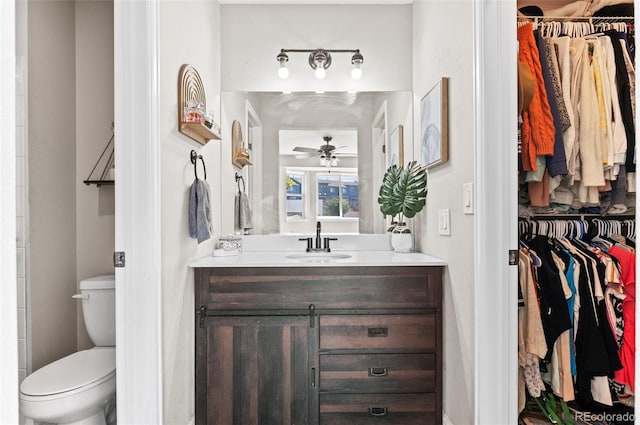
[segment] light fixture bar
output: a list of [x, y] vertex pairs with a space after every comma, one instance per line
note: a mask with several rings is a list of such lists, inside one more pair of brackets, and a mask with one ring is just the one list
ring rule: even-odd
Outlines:
[[330, 66], [332, 62], [331, 53], [352, 53], [351, 63], [354, 67], [351, 72], [352, 78], [359, 79], [362, 75], [362, 71], [361, 66], [364, 61], [363, 55], [361, 54], [359, 49], [282, 49], [276, 58], [280, 65], [278, 75], [283, 79], [287, 78], [289, 74], [286, 64], [289, 60], [287, 53], [309, 53], [309, 64], [318, 79], [322, 79], [326, 76], [326, 71]]

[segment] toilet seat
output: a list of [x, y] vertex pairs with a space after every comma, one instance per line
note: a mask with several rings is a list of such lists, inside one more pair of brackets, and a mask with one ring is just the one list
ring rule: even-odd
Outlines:
[[85, 391], [114, 377], [116, 368], [115, 359], [115, 347], [96, 347], [91, 349], [77, 352], [58, 360], [39, 369], [24, 379], [20, 387], [20, 397], [24, 399], [35, 399], [43, 401], [68, 396], [78, 392]]

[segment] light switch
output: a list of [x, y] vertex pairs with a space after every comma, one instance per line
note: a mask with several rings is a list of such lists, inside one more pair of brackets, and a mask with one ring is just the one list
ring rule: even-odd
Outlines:
[[471, 182], [463, 184], [463, 210], [464, 214], [473, 214], [473, 184], [474, 183]]
[[450, 222], [450, 209], [439, 209], [438, 212], [438, 227], [439, 235], [451, 235]]

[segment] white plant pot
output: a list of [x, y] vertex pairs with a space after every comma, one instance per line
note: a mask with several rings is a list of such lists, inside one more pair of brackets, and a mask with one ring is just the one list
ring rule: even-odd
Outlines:
[[413, 237], [411, 233], [409, 228], [405, 225], [398, 225], [391, 231], [391, 244], [393, 248], [394, 252], [402, 253], [413, 252]]

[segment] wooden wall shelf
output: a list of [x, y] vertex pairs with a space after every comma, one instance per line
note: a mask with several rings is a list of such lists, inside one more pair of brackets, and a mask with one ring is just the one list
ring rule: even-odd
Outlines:
[[219, 131], [213, 131], [200, 122], [194, 122], [188, 121], [185, 115], [185, 109], [190, 102], [201, 104], [203, 111], [206, 111], [206, 97], [202, 81], [196, 69], [190, 65], [185, 64], [180, 68], [178, 91], [178, 113], [179, 131], [199, 143], [205, 145], [211, 140], [217, 140], [221, 139]]
[[214, 132], [202, 124], [193, 122], [180, 122], [180, 127], [179, 125], [180, 132], [184, 134], [200, 143], [204, 145], [211, 140], [218, 140], [221, 138], [219, 132]]
[[83, 183], [87, 185], [91, 185], [94, 184], [98, 187], [102, 186], [103, 185], [114, 185], [114, 180], [84, 180]]
[[252, 165], [249, 157], [238, 154], [242, 152], [246, 152], [244, 146], [244, 142], [242, 138], [241, 126], [239, 121], [234, 120], [232, 124], [232, 147], [231, 151], [232, 157], [232, 161], [233, 165], [239, 168], [242, 168], [247, 165]]
[[236, 156], [233, 161], [233, 164], [238, 167], [241, 168], [247, 165], [253, 165], [251, 161], [248, 159], [244, 157], [242, 157]]

